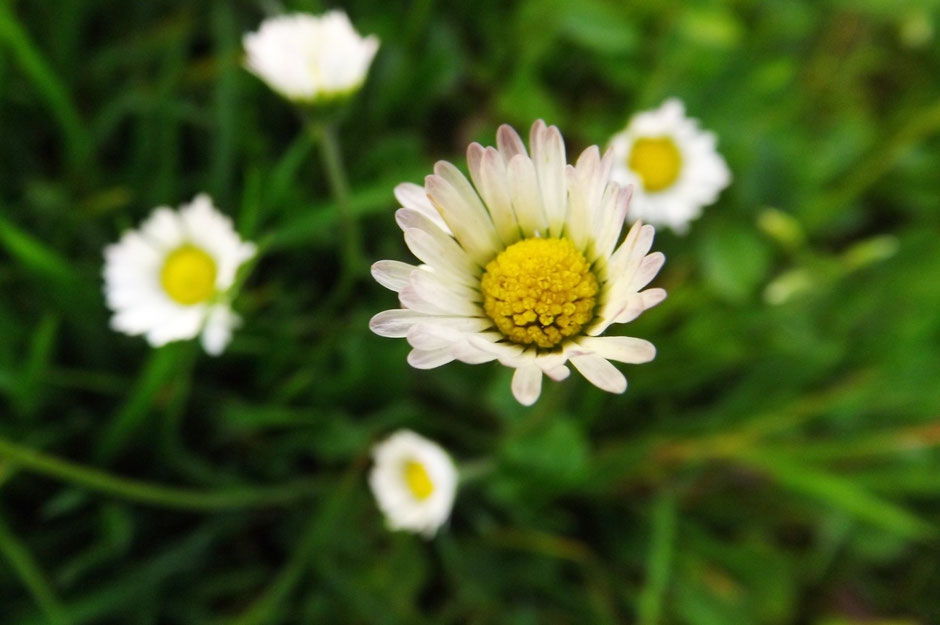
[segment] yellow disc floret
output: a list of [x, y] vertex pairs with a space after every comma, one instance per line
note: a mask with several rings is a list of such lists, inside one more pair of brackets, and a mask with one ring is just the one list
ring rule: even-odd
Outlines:
[[160, 276], [161, 285], [168, 296], [177, 303], [187, 306], [196, 304], [207, 300], [214, 294], [217, 271], [216, 263], [210, 255], [200, 248], [189, 244], [185, 244], [171, 252], [167, 257], [163, 265]]
[[515, 343], [549, 349], [559, 344], [564, 338], [576, 335], [584, 325], [593, 319], [599, 284], [584, 256], [568, 239], [542, 238], [530, 238], [510, 245], [487, 265], [481, 281], [485, 312], [508, 339]]
[[628, 159], [628, 165], [641, 179], [645, 190], [655, 192], [668, 188], [676, 181], [680, 174], [682, 163], [682, 157], [674, 141], [667, 136], [657, 138], [642, 138], [635, 141]]
[[434, 486], [423, 464], [413, 460], [409, 460], [405, 462], [403, 470], [405, 481], [412, 495], [419, 500], [423, 500], [430, 496], [434, 490]]

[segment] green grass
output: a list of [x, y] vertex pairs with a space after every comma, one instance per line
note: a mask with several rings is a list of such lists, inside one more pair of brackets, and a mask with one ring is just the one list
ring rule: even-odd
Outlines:
[[[824, 0], [640, 2], [540, 0], [460, 2], [354, 0], [344, 5], [361, 32], [378, 34], [383, 43], [367, 82], [338, 123], [339, 148], [349, 176], [348, 206], [362, 237], [350, 242], [315, 140], [289, 105], [240, 67], [240, 34], [256, 27], [268, 2], [231, 1], [1, 0], [0, 10], [0, 388], [0, 620], [4, 625], [67, 624], [536, 623], [923, 625], [940, 622], [940, 245], [940, 88], [939, 3]], [[716, 133], [735, 180], [684, 238], [662, 230], [654, 243], [669, 259], [657, 281], [671, 296], [623, 330], [658, 346], [652, 364], [623, 367], [631, 386], [623, 396], [606, 395], [576, 376], [546, 388], [534, 408], [520, 407], [509, 393], [510, 372], [495, 364], [416, 371], [405, 364], [406, 344], [369, 333], [368, 318], [396, 301], [364, 271], [373, 259], [410, 259], [394, 220], [394, 184], [421, 181], [439, 158], [463, 163], [469, 141], [493, 144], [500, 122], [525, 130], [539, 116], [562, 128], [570, 156], [620, 130], [632, 112], [656, 106], [669, 95], [682, 98], [690, 114]], [[263, 251], [235, 305], [246, 321], [223, 356], [208, 358], [194, 342], [157, 349], [111, 331], [101, 292], [102, 249], [160, 204], [178, 205], [204, 190]], [[366, 484], [370, 445], [400, 426], [420, 431], [478, 470], [462, 485], [450, 523], [433, 541], [387, 531]], [[319, 12], [333, 5], [284, 0], [287, 8]], [[351, 273], [341, 258], [364, 259]]]

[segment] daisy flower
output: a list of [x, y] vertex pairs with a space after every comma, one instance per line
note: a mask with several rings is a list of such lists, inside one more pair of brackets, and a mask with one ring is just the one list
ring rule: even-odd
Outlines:
[[630, 220], [642, 219], [652, 224], [668, 226], [682, 235], [687, 232], [690, 221], [700, 216], [703, 207], [715, 202], [719, 194], [730, 182], [730, 173], [724, 160], [717, 151], [715, 134], [699, 129], [698, 121], [685, 116], [683, 104], [678, 99], [668, 99], [658, 110], [646, 111], [634, 115], [625, 129], [611, 138], [610, 147], [613, 154], [612, 179], [623, 184], [633, 184], [635, 188], [633, 201], [629, 213]]
[[531, 157], [519, 135], [507, 124], [499, 128], [496, 148], [472, 143], [467, 150], [472, 183], [450, 162], [439, 161], [423, 187], [406, 183], [395, 188], [401, 207], [395, 215], [409, 249], [423, 264], [413, 265], [393, 260], [375, 262], [371, 273], [380, 284], [398, 293], [401, 308], [376, 314], [370, 321], [371, 330], [384, 337], [405, 337], [413, 348], [407, 359], [414, 368], [429, 369], [456, 360], [472, 364], [494, 361], [515, 369], [511, 387], [517, 401], [531, 406], [540, 395], [543, 374], [558, 382], [569, 376], [568, 361], [588, 380], [605, 391], [620, 393], [626, 389], [626, 378], [609, 362], [642, 363], [653, 359], [656, 349], [646, 340], [621, 336], [601, 337], [613, 323], [627, 323], [665, 298], [664, 289], [644, 289], [665, 262], [662, 253], [648, 254], [655, 233], [652, 226], [636, 223], [618, 247], [631, 191], [610, 180], [611, 154], [602, 157], [596, 145], [584, 150], [574, 166], [566, 165], [565, 146], [559, 130], [538, 120], [530, 130]]
[[386, 517], [388, 526], [394, 530], [400, 529], [422, 534], [427, 538], [432, 537], [449, 516], [454, 502], [458, 479], [456, 467], [447, 453], [437, 444], [409, 430], [400, 430], [374, 446], [372, 453], [374, 464], [369, 476], [369, 483], [380, 509]]
[[218, 356], [224, 349], [240, 319], [231, 311], [227, 293], [234, 283], [238, 268], [256, 253], [253, 243], [243, 242], [234, 230], [230, 219], [217, 211], [208, 195], [201, 194], [175, 212], [170, 207], [157, 207], [139, 229], [125, 232], [120, 241], [105, 247], [104, 281], [107, 305], [114, 313], [111, 319], [111, 328], [129, 335], [143, 335], [154, 348], [172, 341], [190, 339], [200, 335], [203, 348], [210, 354]]
[[333, 10], [319, 17], [301, 13], [273, 17], [263, 21], [257, 32], [244, 34], [243, 44], [246, 54], [245, 67], [288, 100], [308, 104], [337, 99], [355, 92], [363, 84], [370, 65], [379, 47], [379, 41], [375, 36], [361, 37], [354, 28], [343, 10]]

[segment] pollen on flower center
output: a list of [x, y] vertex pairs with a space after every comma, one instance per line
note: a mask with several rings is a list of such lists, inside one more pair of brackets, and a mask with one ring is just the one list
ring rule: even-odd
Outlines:
[[423, 464], [413, 460], [409, 460], [405, 462], [403, 470], [405, 481], [412, 495], [419, 500], [423, 500], [430, 496], [434, 490], [434, 485], [429, 476]]
[[171, 252], [167, 257], [163, 265], [160, 276], [161, 285], [168, 296], [176, 302], [182, 305], [193, 305], [209, 299], [214, 294], [217, 271], [216, 263], [208, 253], [198, 247], [189, 244], [185, 244]]
[[667, 136], [657, 138], [642, 138], [635, 141], [628, 159], [628, 166], [641, 178], [644, 188], [648, 191], [656, 192], [667, 188], [673, 184], [679, 176], [682, 163], [682, 157], [674, 141]]
[[584, 256], [568, 239], [542, 238], [529, 238], [510, 245], [486, 266], [481, 282], [481, 288], [484, 298], [484, 310], [507, 339], [518, 344], [534, 344], [542, 348], [552, 348], [568, 337], [576, 335], [584, 325], [593, 319], [598, 289], [597, 280]]

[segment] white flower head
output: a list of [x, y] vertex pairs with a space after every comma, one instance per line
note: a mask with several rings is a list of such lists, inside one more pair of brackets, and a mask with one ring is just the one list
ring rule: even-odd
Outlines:
[[715, 134], [700, 129], [697, 120], [686, 117], [683, 104], [675, 98], [665, 101], [659, 109], [639, 113], [633, 116], [626, 128], [611, 138], [610, 147], [613, 154], [612, 180], [635, 186], [634, 196], [629, 215], [630, 220], [642, 219], [652, 224], [667, 226], [681, 234], [687, 232], [690, 221], [700, 216], [703, 207], [715, 202], [720, 192], [730, 183], [731, 177], [728, 167], [716, 148]]
[[601, 337], [611, 324], [628, 322], [665, 299], [664, 289], [644, 289], [665, 262], [662, 253], [650, 253], [655, 228], [637, 222], [618, 246], [632, 191], [608, 179], [613, 160], [609, 152], [602, 158], [596, 145], [585, 150], [574, 165], [566, 165], [565, 146], [559, 130], [538, 120], [531, 129], [529, 153], [516, 131], [505, 125], [498, 128], [496, 148], [472, 143], [467, 152], [472, 183], [450, 162], [439, 161], [423, 187], [405, 182], [395, 189], [402, 207], [395, 213], [407, 246], [423, 264], [416, 265], [390, 260], [376, 262], [371, 269], [376, 281], [399, 294], [401, 308], [376, 314], [369, 323], [372, 330], [383, 337], [405, 337], [413, 348], [407, 359], [414, 368], [429, 369], [456, 360], [472, 364], [494, 361], [515, 369], [511, 387], [518, 402], [530, 406], [540, 395], [543, 374], [558, 382], [569, 376], [568, 361], [595, 386], [615, 394], [626, 390], [627, 380], [609, 360], [641, 364], [655, 357], [655, 348], [646, 340], [621, 336]]
[[437, 444], [409, 430], [400, 430], [374, 446], [372, 452], [374, 464], [369, 476], [369, 483], [379, 507], [385, 516], [389, 527], [394, 530], [405, 530], [421, 534], [427, 538], [431, 538], [450, 515], [456, 493], [458, 478], [456, 467], [448, 454]]
[[308, 104], [332, 100], [351, 94], [361, 87], [380, 42], [374, 35], [360, 37], [343, 11], [333, 10], [319, 17], [301, 13], [290, 14], [265, 19], [256, 32], [244, 34], [243, 44], [246, 54], [245, 66], [277, 92], [289, 100]]
[[137, 230], [125, 232], [119, 241], [106, 247], [104, 272], [106, 301], [113, 314], [111, 328], [129, 335], [144, 335], [151, 346], [158, 347], [172, 341], [190, 339], [200, 335], [203, 348], [210, 354], [218, 356], [224, 349], [240, 319], [230, 309], [228, 293], [235, 280], [238, 268], [256, 253], [253, 243], [243, 242], [234, 230], [230, 219], [218, 212], [208, 195], [200, 194], [176, 211], [166, 206], [156, 208]]

